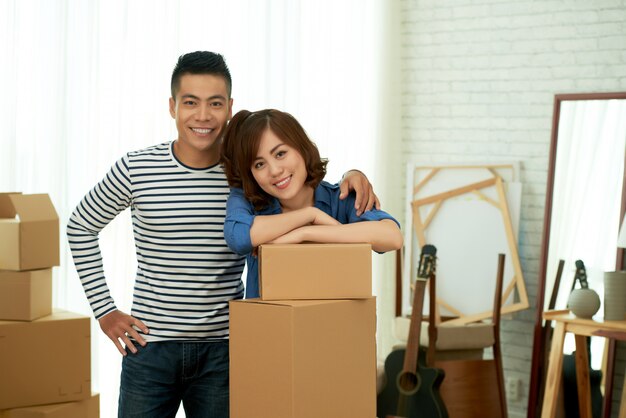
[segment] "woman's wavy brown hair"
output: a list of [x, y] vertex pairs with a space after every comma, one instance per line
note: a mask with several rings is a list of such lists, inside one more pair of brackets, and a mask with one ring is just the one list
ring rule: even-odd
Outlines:
[[293, 116], [288, 113], [273, 109], [265, 109], [254, 112], [243, 110], [234, 115], [230, 121], [224, 133], [221, 151], [221, 159], [228, 182], [230, 186], [243, 189], [245, 195], [257, 211], [268, 207], [273, 198], [261, 189], [254, 178], [251, 170], [253, 163], [257, 156], [261, 135], [269, 129], [286, 144], [294, 148], [304, 158], [307, 174], [305, 185], [315, 188], [322, 180], [326, 173], [327, 160], [321, 158], [316, 145], [310, 140], [302, 126]]

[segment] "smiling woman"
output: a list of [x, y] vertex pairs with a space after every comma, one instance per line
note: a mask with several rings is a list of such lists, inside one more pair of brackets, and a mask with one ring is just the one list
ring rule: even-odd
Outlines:
[[327, 161], [320, 158], [318, 150], [297, 120], [290, 114], [273, 109], [267, 109], [254, 112], [244, 110], [237, 113], [230, 122], [224, 136], [222, 151], [224, 170], [231, 188], [224, 227], [224, 238], [232, 250], [246, 257], [248, 272], [246, 283], [246, 298], [259, 297], [258, 268], [255, 248], [264, 243], [293, 244], [305, 242], [328, 243], [369, 243], [376, 252], [385, 252], [402, 248], [402, 238], [398, 222], [390, 215], [376, 208], [357, 215], [353, 194], [341, 200], [339, 187], [323, 181], [326, 170]]
[[[336, 180], [347, 167], [363, 169], [372, 180], [377, 178], [373, 156], [377, 139], [381, 137], [381, 104], [382, 20], [386, 1], [277, 1], [232, 2], [197, 0], [130, 1], [106, 2], [95, 0], [81, 2], [36, 0], [30, 1], [7, 0], [0, 3], [0, 78], [5, 81], [0, 109], [0, 190], [50, 193], [63, 227], [74, 205], [125, 151], [178, 138], [169, 110], [171, 64], [184, 52], [211, 49], [224, 55], [232, 71], [234, 106], [287, 108], [301, 117], [324, 156], [334, 161], [328, 176]], [[102, 232], [100, 239], [111, 293], [122, 309], [129, 309], [136, 266], [129, 211], [125, 211]], [[115, 416], [120, 372], [119, 354], [109, 339], [94, 332], [92, 389], [101, 395], [101, 417]], [[61, 243], [61, 266], [55, 270], [54, 306], [92, 315], [63, 239]], [[193, 127], [200, 138], [216, 126], [208, 122]], [[346, 119], [361, 121], [357, 124], [345, 124]], [[204, 91], [197, 99], [212, 97]], [[195, 161], [182, 162], [194, 166]]]

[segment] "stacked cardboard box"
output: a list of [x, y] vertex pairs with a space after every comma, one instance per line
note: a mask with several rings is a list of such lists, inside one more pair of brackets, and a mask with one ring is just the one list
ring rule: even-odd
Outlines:
[[0, 418], [94, 418], [99, 416], [98, 408], [99, 396], [91, 393], [90, 346], [90, 317], [52, 308], [52, 266], [59, 266], [59, 223], [57, 214], [48, 194], [25, 195], [18, 193], [0, 193], [0, 371]]
[[371, 290], [371, 246], [364, 244], [300, 244], [296, 245], [264, 245], [259, 248], [259, 274], [261, 298], [230, 302], [230, 412], [232, 418], [333, 418], [348, 417], [371, 418], [376, 417], [376, 306]]

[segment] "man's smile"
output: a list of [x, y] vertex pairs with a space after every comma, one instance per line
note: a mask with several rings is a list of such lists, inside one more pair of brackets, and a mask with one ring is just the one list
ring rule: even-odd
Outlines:
[[210, 134], [214, 129], [210, 128], [191, 128], [192, 131], [196, 134], [202, 136]]

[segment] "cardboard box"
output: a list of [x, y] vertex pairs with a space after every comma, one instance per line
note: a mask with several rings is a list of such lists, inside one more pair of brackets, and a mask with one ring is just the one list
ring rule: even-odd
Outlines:
[[262, 301], [258, 298], [230, 302], [230, 418], [343, 418], [347, 417], [374, 418], [376, 414], [376, 304], [374, 298], [351, 300], [324, 300]]
[[260, 298], [264, 300], [307, 299], [346, 299], [367, 298], [372, 296], [371, 264], [371, 244], [269, 244], [259, 246], [259, 276]]
[[5, 409], [82, 400], [91, 397], [90, 331], [90, 317], [64, 311], [55, 310], [52, 314], [30, 322], [14, 321], [0, 321], [0, 409]]
[[39, 194], [25, 195], [18, 193], [0, 193], [0, 270], [25, 270], [42, 269], [59, 265], [59, 219], [51, 200], [47, 194]]
[[22, 320], [29, 321], [52, 313], [52, 269], [44, 269], [19, 272], [9, 271], [0, 271], [0, 320]]
[[81, 401], [18, 408], [2, 411], [0, 411], [0, 418], [99, 418], [99, 394], [94, 394], [90, 397]]

